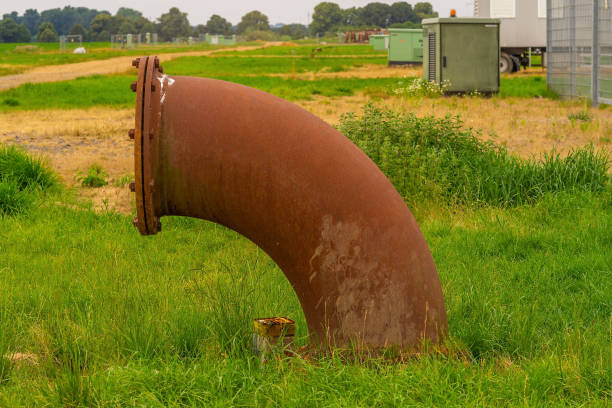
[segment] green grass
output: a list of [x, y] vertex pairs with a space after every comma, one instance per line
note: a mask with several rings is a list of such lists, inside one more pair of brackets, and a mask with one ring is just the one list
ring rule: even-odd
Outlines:
[[[221, 59], [219, 67], [214, 66], [217, 59], [202, 58], [203, 62], [190, 57], [185, 61], [169, 62], [165, 71], [172, 75], [184, 75], [207, 76], [254, 87], [292, 101], [309, 100], [317, 96], [336, 97], [354, 95], [361, 92], [367, 96], [378, 97], [388, 97], [394, 95], [398, 88], [406, 87], [411, 78], [333, 78], [305, 80], [262, 75], [268, 68], [281, 72], [291, 72], [292, 68], [287, 61], [261, 62], [261, 66], [253, 66], [255, 76], [247, 75], [249, 67], [242, 61], [247, 59]], [[36, 110], [54, 108], [66, 109], [83, 108], [97, 106], [132, 107], [135, 102], [134, 94], [129, 91], [129, 85], [136, 77], [129, 75], [94, 75], [73, 80], [47, 83], [25, 84], [0, 93], [0, 112], [18, 110]], [[546, 84], [535, 77], [510, 79], [502, 82], [500, 97], [546, 97], [555, 98], [553, 91], [546, 91]], [[304, 72], [310, 69], [328, 69], [332, 71], [345, 69], [349, 66], [341, 59], [338, 64], [323, 62], [304, 63], [301, 67], [297, 64], [296, 72]]]
[[85, 187], [94, 188], [102, 187], [108, 184], [107, 177], [108, 179], [108, 175], [104, 169], [98, 164], [92, 164], [87, 170], [86, 174], [79, 172], [76, 178], [77, 181], [81, 183], [81, 186]]
[[[134, 76], [121, 75], [103, 76], [96, 75], [68, 81], [33, 84], [29, 83], [0, 93], [0, 111], [29, 110], [37, 110], [54, 108], [67, 109], [84, 108], [96, 106], [127, 107], [133, 107], [135, 102], [135, 95], [129, 90], [130, 83], [136, 79]], [[308, 100], [315, 96], [342, 96], [353, 95], [359, 91], [387, 94], [396, 80], [392, 78], [369, 79], [349, 78], [310, 80], [289, 79], [267, 76], [219, 76], [218, 78], [254, 87], [290, 100]]]
[[500, 88], [499, 97], [519, 97], [523, 98], [530, 97], [540, 97], [552, 99], [557, 99], [558, 95], [553, 91], [548, 89], [545, 76], [514, 77], [510, 78], [506, 77], [502, 77], [500, 81]]
[[234, 46], [217, 46], [205, 44], [185, 45], [161, 44], [157, 46], [146, 46], [124, 50], [110, 47], [110, 43], [82, 43], [87, 50], [87, 54], [74, 54], [69, 50], [61, 52], [58, 43], [45, 43], [13, 44], [0, 43], [0, 75], [17, 74], [29, 68], [39, 66], [65, 64], [105, 59], [122, 56], [134, 56], [193, 51], [212, 50], [226, 48], [230, 48]]
[[[14, 146], [7, 146], [0, 143], [0, 217], [7, 215], [14, 215], [28, 210], [41, 193], [49, 189], [57, 184], [57, 178], [42, 158], [29, 155], [22, 150]], [[2, 374], [1, 360], [0, 362], [0, 382]]]
[[130, 90], [130, 83], [136, 79], [134, 76], [121, 75], [103, 76], [95, 75], [87, 77], [83, 77], [68, 81], [41, 83], [27, 83], [0, 93], [0, 111], [23, 110], [37, 110], [55, 108], [66, 109], [83, 108], [95, 106], [128, 107], [133, 107], [135, 102], [135, 95]]
[[[356, 58], [312, 58], [308, 57], [290, 58], [285, 57], [275, 58], [267, 58], [247, 57], [243, 58], [233, 57], [182, 57], [164, 63], [164, 70], [174, 75], [215, 77], [222, 76], [281, 74], [315, 72], [336, 72], [345, 71], [363, 65], [364, 61]], [[366, 60], [366, 64], [374, 64], [383, 65], [387, 63], [386, 58], [374, 58]]]
[[219, 55], [249, 55], [254, 56], [258, 55], [273, 56], [291, 56], [295, 55], [308, 56], [314, 54], [316, 58], [320, 56], [345, 56], [349, 55], [364, 58], [386, 57], [387, 51], [375, 51], [371, 45], [327, 45], [307, 44], [309, 45], [287, 46], [277, 46], [237, 52], [229, 50], [220, 52]]
[[22, 217], [0, 219], [0, 313], [3, 330], [13, 333], [10, 350], [38, 355], [40, 365], [32, 367], [22, 363], [10, 368], [0, 389], [0, 404], [8, 406], [144, 405], [151, 406], [218, 405], [354, 406], [459, 405], [466, 406], [580, 404], [603, 406], [612, 386], [610, 336], [610, 296], [612, 284], [609, 253], [612, 212], [609, 192], [599, 196], [583, 193], [548, 195], [537, 204], [509, 210], [483, 209], [420, 214], [420, 223], [436, 260], [447, 303], [451, 335], [449, 346], [459, 357], [434, 355], [401, 363], [374, 360], [367, 363], [347, 362], [338, 355], [310, 363], [297, 358], [260, 365], [248, 352], [252, 318], [284, 314], [297, 320], [299, 343], [304, 344], [305, 322], [297, 300], [287, 280], [268, 257], [239, 235], [209, 223], [179, 218], [164, 219], [163, 234], [142, 238], [131, 225], [130, 217], [50, 205]]
[[472, 129], [466, 128], [458, 117], [436, 118], [432, 116], [420, 118], [411, 113], [403, 114], [380, 109], [368, 103], [364, 108], [361, 117], [351, 113], [342, 117], [338, 128], [369, 156], [389, 178], [403, 197], [412, 204], [430, 200], [441, 201], [451, 204], [474, 205], [515, 206], [535, 201], [548, 193], [573, 189], [597, 192], [604, 190], [609, 182], [609, 172], [612, 161], [607, 151], [596, 152], [592, 146], [574, 150], [564, 157], [551, 152], [538, 159], [524, 160], [509, 154], [506, 149], [491, 142], [483, 142]]
[[288, 100], [309, 100], [317, 96], [336, 97], [353, 95], [359, 92], [374, 94], [388, 95], [393, 85], [397, 80], [394, 78], [334, 78], [311, 80], [288, 79], [263, 76], [253, 77], [229, 77], [220, 77], [218, 78], [256, 88], [273, 94]]
[[[245, 238], [225, 228], [199, 220], [176, 217], [163, 218], [163, 233], [143, 238], [131, 224], [131, 216], [106, 211], [97, 213], [63, 195], [53, 195], [28, 211], [0, 219], [0, 406], [410, 406], [536, 406], [569, 405], [605, 406], [611, 396], [612, 374], [611, 318], [612, 267], [609, 249], [612, 244], [612, 190], [609, 184], [595, 188], [573, 188], [559, 172], [559, 186], [522, 205], [511, 208], [448, 204], [433, 194], [421, 196], [414, 212], [433, 254], [442, 283], [448, 313], [450, 335], [445, 344], [446, 351], [401, 361], [379, 359], [347, 359], [344, 352], [322, 357], [270, 359], [266, 365], [250, 354], [252, 319], [263, 316], [288, 316], [297, 322], [297, 346], [307, 344], [307, 330], [303, 314], [292, 287], [272, 260]], [[364, 122], [382, 136], [395, 132], [411, 134], [415, 150], [424, 145], [434, 149], [428, 161], [455, 151], [456, 162], [478, 163], [481, 156], [488, 158], [492, 147], [475, 141], [454, 120], [410, 119], [372, 111], [355, 123], [344, 120], [343, 130], [354, 137]], [[0, 170], [15, 182], [35, 188], [51, 185], [55, 177], [37, 160], [13, 148], [5, 148], [0, 156]], [[28, 355], [36, 364], [11, 359], [16, 352]], [[382, 161], [381, 168], [394, 180], [394, 169]], [[575, 168], [584, 170], [590, 163], [577, 162]], [[381, 157], [393, 151], [383, 147]], [[425, 180], [444, 185], [440, 179]], [[562, 169], [572, 166], [552, 163]]]
[[[271, 259], [248, 240], [220, 226], [197, 220], [175, 217], [163, 218], [163, 233], [142, 238], [132, 226], [131, 216], [105, 211], [97, 213], [50, 188], [57, 181], [43, 162], [12, 148], [0, 148], [0, 201], [24, 191], [39, 205], [15, 204], [20, 210], [0, 217], [0, 406], [362, 406], [607, 406], [612, 396], [612, 295], [612, 190], [609, 183], [609, 161], [605, 154], [582, 149], [565, 160], [553, 155], [541, 162], [512, 159], [497, 147], [477, 142], [458, 120], [392, 116], [381, 112], [343, 122], [344, 131], [373, 157], [409, 201], [435, 258], [445, 296], [449, 319], [448, 354], [435, 353], [404, 361], [346, 359], [344, 352], [308, 361], [301, 358], [271, 359], [264, 365], [250, 354], [252, 319], [264, 316], [287, 316], [297, 321], [297, 345], [307, 344], [305, 319], [291, 285]], [[128, 89], [135, 76], [93, 76], [59, 83], [27, 84], [0, 94], [0, 111], [98, 106], [133, 107], [135, 95]], [[195, 74], [207, 72], [294, 100], [358, 93], [391, 95], [399, 79], [336, 79], [308, 81], [249, 75], [243, 63], [224, 58], [226, 73], [203, 60], [189, 58], [164, 68]], [[530, 77], [502, 80], [502, 96], [533, 97], [542, 95], [542, 81]], [[303, 69], [336, 69], [346, 62], [307, 62], [295, 57]], [[398, 164], [409, 156], [414, 183], [407, 188]], [[267, 63], [266, 69], [286, 72], [286, 57]], [[12, 361], [13, 352], [31, 355], [37, 364]], [[331, 55], [344, 55], [344, 47], [327, 50]]]

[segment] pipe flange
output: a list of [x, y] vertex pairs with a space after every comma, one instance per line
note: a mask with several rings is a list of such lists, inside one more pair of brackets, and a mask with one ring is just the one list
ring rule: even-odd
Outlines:
[[134, 224], [142, 235], [155, 234], [161, 230], [161, 223], [158, 215], [159, 211], [159, 200], [156, 191], [154, 170], [156, 166], [158, 133], [158, 127], [161, 109], [159, 94], [161, 89], [158, 77], [162, 73], [158, 57], [138, 57], [131, 64], [138, 68], [138, 78], [135, 88], [137, 98], [136, 103], [134, 138], [135, 182], [134, 188], [137, 214]]

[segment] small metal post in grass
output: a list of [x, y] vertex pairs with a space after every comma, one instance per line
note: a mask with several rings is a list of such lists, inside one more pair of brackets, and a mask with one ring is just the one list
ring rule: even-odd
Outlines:
[[292, 350], [294, 345], [295, 325], [294, 321], [285, 317], [276, 317], [274, 318], [260, 318], [254, 320], [253, 349], [253, 353], [261, 358], [265, 363], [267, 354], [276, 350], [281, 351]]

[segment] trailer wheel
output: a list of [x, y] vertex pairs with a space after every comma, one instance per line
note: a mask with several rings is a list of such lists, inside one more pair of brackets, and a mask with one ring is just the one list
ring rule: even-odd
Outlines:
[[506, 73], [513, 72], [513, 62], [511, 56], [505, 53], [501, 53], [499, 63], [500, 73]]
[[513, 66], [512, 72], [516, 72], [520, 71], [520, 59], [517, 57], [513, 55], [510, 57], [512, 58]]

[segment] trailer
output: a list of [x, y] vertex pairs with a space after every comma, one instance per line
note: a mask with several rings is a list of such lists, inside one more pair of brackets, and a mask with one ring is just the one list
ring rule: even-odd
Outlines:
[[500, 72], [515, 72], [520, 70], [521, 66], [526, 67], [531, 65], [531, 55], [541, 55], [541, 64], [545, 65], [546, 39], [546, 0], [474, 0], [474, 17], [497, 18], [501, 20], [500, 33]]

